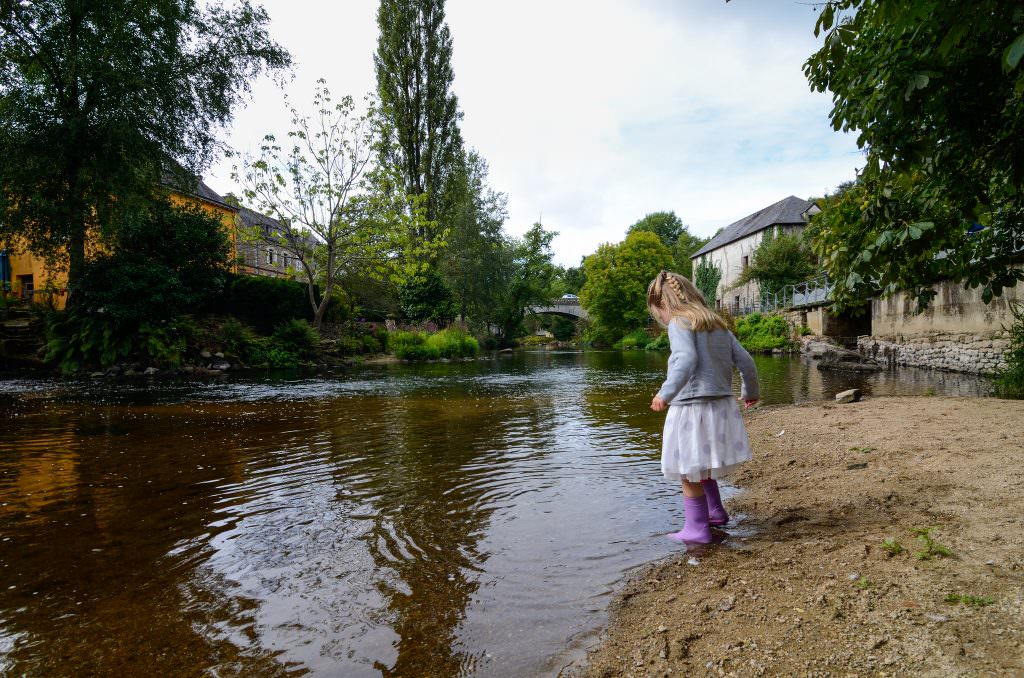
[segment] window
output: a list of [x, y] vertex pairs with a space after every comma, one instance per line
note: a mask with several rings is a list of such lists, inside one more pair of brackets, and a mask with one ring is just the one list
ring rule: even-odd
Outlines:
[[743, 268], [744, 270], [748, 268], [749, 266], [749, 256], [743, 256], [742, 258], [742, 262]]
[[275, 262], [274, 257], [274, 253], [273, 249], [267, 249], [266, 254], [266, 263], [272, 266]]

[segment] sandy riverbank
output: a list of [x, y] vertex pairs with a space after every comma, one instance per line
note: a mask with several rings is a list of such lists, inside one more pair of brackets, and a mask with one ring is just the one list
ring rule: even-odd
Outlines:
[[[681, 554], [654, 565], [628, 583], [613, 608], [611, 626], [580, 674], [588, 676], [735, 675], [923, 675], [927, 676], [1024, 675], [1024, 401], [922, 397], [873, 399], [848, 405], [825, 403], [762, 409], [749, 415], [748, 423], [756, 458], [732, 481], [745, 491], [726, 503], [736, 520], [725, 543]], [[920, 560], [914, 556], [922, 547], [910, 530], [934, 526], [933, 539], [951, 550], [951, 557]], [[908, 550], [892, 556], [881, 545], [890, 536]], [[984, 597], [971, 604], [946, 602], [949, 594]]]

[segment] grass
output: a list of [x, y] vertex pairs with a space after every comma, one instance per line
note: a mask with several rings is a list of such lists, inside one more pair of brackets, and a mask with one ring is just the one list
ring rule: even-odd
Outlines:
[[390, 334], [388, 340], [388, 346], [395, 356], [403, 360], [419, 361], [468, 357], [475, 357], [480, 352], [477, 340], [463, 331], [456, 328], [450, 328], [433, 333], [409, 331], [401, 331]]
[[882, 545], [882, 549], [890, 556], [895, 556], [905, 552], [904, 547], [894, 538], [890, 537], [883, 540]]
[[862, 576], [856, 581], [855, 585], [858, 589], [862, 590], [866, 590], [873, 587], [874, 583], [870, 580], [863, 576]]
[[876, 448], [870, 447], [850, 447], [850, 451], [865, 453], [869, 453], [877, 450]]
[[950, 593], [945, 596], [945, 602], [953, 604], [964, 604], [973, 607], [985, 607], [993, 604], [994, 600], [990, 597], [965, 594]]
[[932, 531], [939, 528], [935, 527], [930, 527], [926, 528], [916, 528], [912, 530], [912, 534], [914, 534], [922, 548], [921, 550], [915, 551], [915, 557], [919, 560], [932, 560], [938, 558], [952, 557], [953, 553], [948, 547], [935, 541], [931, 535]]

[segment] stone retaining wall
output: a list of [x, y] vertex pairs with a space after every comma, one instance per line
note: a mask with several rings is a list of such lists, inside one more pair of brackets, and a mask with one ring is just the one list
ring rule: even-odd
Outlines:
[[946, 281], [934, 285], [936, 295], [926, 310], [918, 314], [916, 301], [901, 292], [885, 299], [874, 299], [871, 304], [872, 336], [858, 336], [858, 349], [883, 364], [916, 366], [977, 374], [990, 374], [1006, 366], [1003, 358], [1009, 347], [1008, 329], [1014, 321], [1013, 306], [1024, 302], [1024, 282], [1003, 290], [1003, 295], [986, 304], [981, 299], [981, 288], [964, 289], [962, 285]]
[[917, 336], [858, 336], [858, 349], [860, 353], [890, 367], [904, 365], [978, 374], [990, 374], [1006, 366], [1003, 357], [1009, 346], [1008, 332], [1002, 331], [981, 334], [963, 333], [939, 333]]

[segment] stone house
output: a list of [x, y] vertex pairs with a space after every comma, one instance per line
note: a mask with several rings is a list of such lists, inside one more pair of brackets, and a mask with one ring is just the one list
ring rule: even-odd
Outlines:
[[[52, 267], [42, 258], [29, 251], [23, 242], [0, 242], [0, 293], [11, 295], [24, 301], [46, 304], [58, 309], [63, 309], [67, 300], [67, 288], [66, 271], [60, 267]], [[228, 202], [198, 177], [185, 178], [170, 172], [166, 172], [158, 188], [163, 191], [172, 204], [179, 206], [199, 207], [220, 221], [230, 241], [232, 261], [237, 248], [236, 220], [238, 208]], [[87, 252], [96, 250], [96, 245], [88, 245]], [[232, 272], [237, 269], [232, 264]]]
[[812, 201], [789, 196], [725, 227], [691, 257], [695, 268], [701, 262], [710, 262], [722, 272], [714, 300], [707, 300], [717, 308], [727, 307], [733, 314], [742, 314], [760, 308], [760, 289], [756, 281], [738, 286], [737, 281], [753, 259], [754, 253], [769, 229], [777, 235], [800, 232], [805, 228], [811, 215], [820, 212], [820, 208]]
[[[239, 233], [237, 248], [237, 258], [240, 272], [244, 274], [269, 277], [305, 279], [305, 274], [295, 256], [284, 247], [273, 242], [285, 228], [277, 219], [241, 206], [238, 213]], [[304, 239], [310, 250], [316, 245], [312, 238]]]

